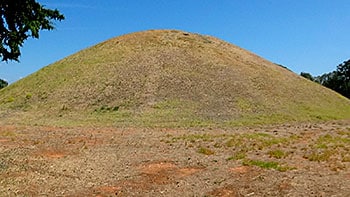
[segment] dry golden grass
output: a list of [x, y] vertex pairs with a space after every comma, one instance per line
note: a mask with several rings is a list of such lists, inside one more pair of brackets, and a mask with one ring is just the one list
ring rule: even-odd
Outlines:
[[334, 92], [302, 78], [288, 70], [261, 58], [241, 48], [212, 37], [172, 30], [154, 30], [124, 35], [104, 42], [63, 59], [11, 85], [0, 92], [0, 115], [3, 121], [29, 124], [70, 125], [99, 125], [149, 127], [197, 127], [222, 126], [227, 127], [243, 125], [281, 123], [295, 121], [311, 121], [350, 118], [350, 101]]

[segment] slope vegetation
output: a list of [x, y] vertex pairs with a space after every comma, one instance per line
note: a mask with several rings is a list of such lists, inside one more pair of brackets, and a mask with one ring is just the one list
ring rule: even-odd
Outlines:
[[204, 126], [228, 126], [279, 123], [298, 121], [312, 121], [350, 118], [350, 101], [336, 93], [319, 85], [302, 78], [290, 71], [236, 46], [213, 37], [172, 30], [152, 30], [119, 36], [74, 54], [46, 67], [0, 91], [0, 116], [3, 121], [30, 124], [80, 125], [141, 126], [179, 127]]

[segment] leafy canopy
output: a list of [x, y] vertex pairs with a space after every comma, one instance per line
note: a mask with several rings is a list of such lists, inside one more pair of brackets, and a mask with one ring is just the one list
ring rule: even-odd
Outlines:
[[323, 75], [315, 77], [308, 73], [303, 72], [302, 71], [300, 75], [312, 81], [314, 81], [335, 91], [349, 98], [350, 98], [350, 59], [338, 65], [336, 70], [332, 72], [323, 74]]
[[53, 20], [57, 20], [60, 21], [64, 19], [64, 17], [56, 8], [55, 10], [47, 9], [45, 7], [34, 0], [1, 0], [0, 3], [0, 38], [1, 42], [0, 49], [0, 56], [3, 61], [13, 60], [18, 61], [19, 56], [21, 55], [20, 48], [28, 37], [39, 38], [39, 30], [50, 30], [54, 29]]

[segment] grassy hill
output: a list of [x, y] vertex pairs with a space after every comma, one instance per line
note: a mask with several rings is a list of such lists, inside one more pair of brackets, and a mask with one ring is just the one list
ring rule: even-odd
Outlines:
[[307, 80], [284, 68], [268, 61], [243, 49], [213, 37], [172, 30], [153, 30], [120, 36], [74, 54], [46, 67], [0, 91], [0, 116], [2, 122], [27, 124], [76, 125], [142, 126], [179, 127], [206, 126], [222, 126], [227, 127], [241, 125], [266, 124], [299, 121], [312, 121], [350, 118], [350, 101], [336, 93], [317, 84]]

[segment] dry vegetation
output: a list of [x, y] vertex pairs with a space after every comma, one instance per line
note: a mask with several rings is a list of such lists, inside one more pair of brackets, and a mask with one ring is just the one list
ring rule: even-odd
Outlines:
[[0, 196], [179, 196], [245, 196], [350, 196], [350, 121], [327, 122], [329, 123], [289, 125], [228, 129], [148, 129], [82, 128], [34, 127], [1, 125], [0, 130]]

